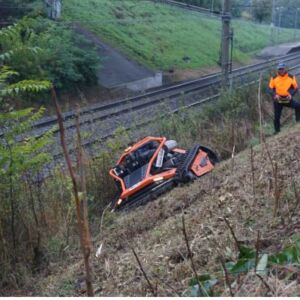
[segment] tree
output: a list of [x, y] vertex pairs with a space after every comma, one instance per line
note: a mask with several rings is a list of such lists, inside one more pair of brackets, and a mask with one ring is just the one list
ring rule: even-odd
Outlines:
[[[24, 17], [18, 24], [13, 35], [9, 34], [3, 35], [0, 41], [1, 50], [10, 55], [10, 67], [18, 73], [18, 78], [11, 78], [12, 82], [25, 79], [38, 80], [49, 80], [57, 87], [61, 89], [70, 89], [76, 84], [95, 84], [97, 81], [97, 73], [99, 65], [99, 59], [97, 54], [92, 45], [80, 35], [76, 35], [69, 29], [55, 22], [41, 17], [33, 18]], [[18, 49], [18, 51], [11, 51], [14, 49]]]
[[45, 164], [49, 159], [49, 155], [43, 152], [42, 149], [49, 143], [52, 133], [49, 131], [37, 140], [35, 137], [26, 136], [17, 143], [18, 138], [27, 133], [31, 127], [33, 123], [37, 121], [42, 116], [44, 109], [34, 112], [32, 108], [19, 111], [0, 113], [0, 128], [3, 128], [0, 146], [0, 163], [1, 191], [5, 193], [8, 196], [6, 198], [10, 207], [11, 219], [11, 233], [13, 245], [13, 249], [15, 252], [17, 245], [16, 239], [15, 222], [19, 204], [16, 202], [14, 193], [16, 193], [18, 184], [25, 172], [30, 172], [31, 176]]
[[[50, 158], [41, 150], [49, 143], [52, 132], [50, 131], [38, 138], [26, 134], [35, 122], [40, 119], [44, 111], [43, 107], [36, 112], [31, 108], [19, 111], [15, 111], [8, 105], [9, 99], [13, 99], [23, 93], [37, 93], [41, 91], [48, 90], [51, 86], [50, 81], [40, 80], [22, 80], [14, 83], [10, 83], [11, 77], [17, 77], [19, 74], [10, 67], [11, 58], [22, 53], [35, 53], [38, 49], [31, 48], [22, 46], [0, 53], [0, 111], [1, 109], [0, 118], [1, 137], [0, 146], [0, 186], [1, 194], [5, 196], [2, 202], [2, 208], [10, 214], [0, 215], [0, 222], [2, 218], [6, 219], [10, 215], [12, 251], [8, 251], [12, 257], [12, 263], [16, 262], [17, 239], [16, 224], [17, 216], [20, 212], [18, 208], [21, 204], [16, 201], [16, 194], [20, 185], [19, 183], [26, 172], [29, 172], [32, 176]], [[16, 25], [0, 30], [0, 41], [8, 39], [15, 40], [19, 33], [19, 27]], [[35, 216], [34, 204], [32, 202], [32, 211]], [[40, 236], [38, 236], [38, 248], [39, 246]]]
[[19, 19], [26, 15], [32, 14], [30, 15], [40, 14], [42, 11], [42, 6], [43, 8], [41, 1], [37, 0], [0, 0], [1, 14], [1, 21], [3, 22], [0, 26], [11, 24], [15, 22]]
[[253, 11], [252, 9], [254, 19], [261, 23], [264, 22], [270, 22], [271, 18], [272, 10], [272, 0], [254, 0], [252, 4], [253, 8]]
[[280, 22], [280, 27], [295, 28], [299, 28], [300, 22], [299, 0], [277, 0], [275, 3], [274, 22], [276, 26], [279, 26], [279, 20]]
[[[8, 101], [3, 101], [17, 96], [21, 93], [32, 92], [36, 93], [50, 88], [51, 84], [48, 80], [31, 80], [25, 79], [17, 81], [11, 78], [17, 78], [20, 74], [10, 67], [13, 63], [12, 60], [17, 56], [25, 56], [38, 53], [40, 49], [36, 47], [29, 47], [25, 46], [21, 43], [14, 43], [15, 47], [13, 48], [1, 48], [2, 52], [0, 54], [0, 109], [5, 111], [5, 107], [8, 103]], [[9, 40], [11, 41], [18, 40], [20, 33], [20, 28], [19, 24], [14, 26], [10, 26], [1, 30], [0, 31], [0, 45], [5, 44], [5, 41]]]

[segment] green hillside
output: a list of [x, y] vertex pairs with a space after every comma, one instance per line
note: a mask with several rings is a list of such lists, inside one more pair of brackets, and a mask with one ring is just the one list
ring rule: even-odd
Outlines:
[[[194, 69], [215, 66], [218, 60], [221, 29], [221, 20], [203, 16], [193, 12], [187, 12], [170, 6], [148, 1], [137, 1], [131, 0], [121, 1], [99, 0], [69, 0], [64, 2], [63, 16], [65, 21], [75, 22], [92, 31], [112, 45], [120, 49], [134, 59], [152, 68], [166, 70], [171, 68], [186, 69]], [[270, 44], [271, 37], [270, 26], [256, 24], [240, 20], [234, 20], [233, 25], [235, 34], [234, 41], [234, 60], [240, 62], [246, 62], [252, 53]], [[282, 29], [278, 35], [278, 42], [284, 42], [291, 41], [294, 36], [294, 30], [288, 29]]]

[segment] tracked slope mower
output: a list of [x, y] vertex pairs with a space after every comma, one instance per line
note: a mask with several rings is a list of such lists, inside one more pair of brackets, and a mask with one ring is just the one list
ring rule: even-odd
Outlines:
[[216, 162], [218, 162], [218, 157], [212, 150], [204, 146], [197, 144], [189, 150], [185, 150], [178, 147], [176, 141], [172, 140], [168, 140], [164, 137], [153, 137], [149, 136], [144, 138], [126, 149], [118, 161], [115, 167], [112, 168], [109, 173], [114, 179], [118, 189], [118, 193], [111, 205], [113, 210], [118, 210], [131, 208], [142, 204], [158, 196], [179, 183], [187, 183], [212, 171]]

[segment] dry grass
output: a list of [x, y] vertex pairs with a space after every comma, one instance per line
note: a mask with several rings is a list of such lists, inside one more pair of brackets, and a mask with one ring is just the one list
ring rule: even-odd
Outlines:
[[[97, 296], [151, 296], [152, 294], [148, 284], [142, 274], [131, 249], [134, 248], [152, 285], [157, 291], [158, 296], [171, 296], [182, 295], [193, 275], [182, 231], [181, 215], [185, 214], [186, 229], [198, 274], [209, 273], [221, 279], [215, 289], [216, 293], [227, 297], [230, 291], [224, 288], [225, 283], [219, 258], [220, 254], [224, 257], [234, 259], [237, 254], [232, 236], [223, 219], [225, 217], [229, 220], [240, 243], [254, 247], [258, 229], [261, 234], [261, 252], [273, 253], [279, 250], [289, 242], [289, 237], [299, 229], [300, 214], [296, 211], [292, 216], [291, 211], [297, 204], [293, 192], [293, 182], [299, 182], [300, 174], [299, 146], [300, 142], [300, 125], [296, 127], [268, 140], [268, 148], [272, 158], [278, 165], [278, 178], [280, 193], [278, 217], [273, 218], [274, 194], [274, 181], [272, 175], [272, 168], [266, 150], [259, 145], [253, 148], [253, 163], [251, 164], [250, 150], [243, 151], [235, 157], [234, 165], [230, 160], [220, 163], [213, 172], [188, 186], [178, 187], [156, 200], [129, 213], [105, 214], [101, 235], [96, 238], [95, 244], [103, 244], [103, 251], [99, 258], [93, 258], [94, 276], [94, 286]], [[239, 296], [295, 296], [300, 294], [296, 279], [288, 280], [272, 273], [264, 279], [272, 290], [268, 291], [264, 283], [252, 273], [239, 275], [233, 291]], [[49, 277], [40, 282], [34, 292], [38, 295], [57, 295], [57, 291], [63, 291], [69, 279], [73, 282], [73, 290], [66, 289], [62, 295], [71, 295], [84, 293], [84, 287], [76, 290], [76, 284], [82, 275], [83, 264], [76, 264], [57, 271], [51, 278], [52, 285], [49, 287]], [[256, 191], [253, 195], [253, 183]], [[254, 176], [252, 181], [252, 171]]]
[[[291, 297], [299, 295], [300, 290], [298, 280], [293, 280], [287, 284], [287, 282], [283, 280], [278, 279], [276, 275], [271, 274], [266, 279], [267, 289], [265, 284], [256, 276], [253, 273], [249, 272], [243, 280], [243, 284], [235, 294], [236, 297], [260, 297], [264, 296], [281, 297]], [[224, 297], [229, 296], [228, 292], [226, 291], [221, 295]]]

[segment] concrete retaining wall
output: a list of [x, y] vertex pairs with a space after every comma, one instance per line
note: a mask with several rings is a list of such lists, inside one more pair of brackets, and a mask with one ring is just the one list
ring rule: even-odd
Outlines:
[[283, 56], [291, 53], [295, 53], [300, 51], [300, 44], [299, 42], [297, 43], [291, 43], [283, 44], [265, 48], [257, 55], [257, 57], [266, 59], [269, 58], [280, 56]]
[[124, 87], [133, 91], [141, 91], [156, 87], [158, 87], [162, 85], [162, 72], [157, 72], [154, 76], [148, 77], [138, 80], [120, 85], [117, 87]]

